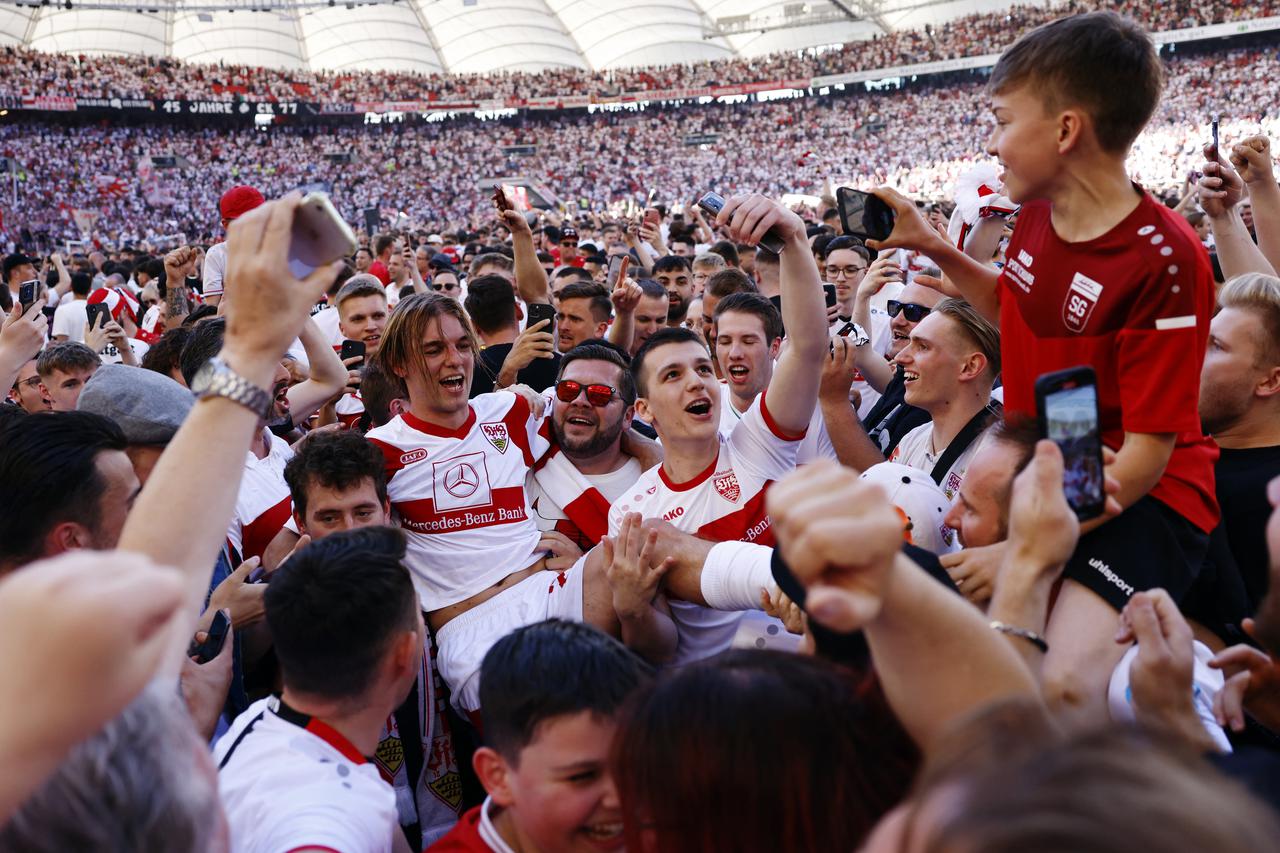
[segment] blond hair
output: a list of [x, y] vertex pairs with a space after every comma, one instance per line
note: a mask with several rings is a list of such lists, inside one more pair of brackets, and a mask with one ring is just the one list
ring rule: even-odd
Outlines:
[[1262, 325], [1262, 334], [1259, 349], [1263, 363], [1258, 366], [1265, 367], [1280, 364], [1280, 277], [1254, 272], [1235, 276], [1224, 284], [1217, 295], [1221, 308], [1236, 308], [1255, 312]]
[[461, 305], [455, 300], [438, 293], [413, 295], [400, 301], [393, 313], [384, 332], [378, 356], [385, 369], [395, 376], [404, 377], [413, 368], [426, 372], [423, 344], [431, 324], [447, 315], [454, 317], [462, 327], [471, 345], [473, 356], [480, 348], [474, 331]]

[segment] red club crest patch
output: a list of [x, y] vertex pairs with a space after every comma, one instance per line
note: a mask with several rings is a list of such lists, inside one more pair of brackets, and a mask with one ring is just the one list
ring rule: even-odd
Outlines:
[[739, 483], [734, 472], [731, 470], [713, 475], [713, 485], [717, 492], [728, 501], [735, 503], [739, 500], [741, 492]]

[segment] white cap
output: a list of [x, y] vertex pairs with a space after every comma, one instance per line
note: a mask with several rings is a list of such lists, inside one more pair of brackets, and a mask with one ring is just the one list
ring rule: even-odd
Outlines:
[[891, 503], [904, 515], [906, 523], [905, 538], [907, 542], [939, 555], [959, 550], [955, 532], [943, 522], [952, 503], [929, 475], [919, 469], [899, 463], [885, 462], [871, 466], [861, 474], [860, 479], [881, 486], [885, 491]]
[[438, 244], [443, 244], [443, 237], [439, 234], [430, 234], [427, 238], [427, 243]]

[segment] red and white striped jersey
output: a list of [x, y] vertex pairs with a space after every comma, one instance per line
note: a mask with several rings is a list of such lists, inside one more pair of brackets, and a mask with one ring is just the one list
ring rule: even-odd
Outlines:
[[269, 451], [265, 458], [259, 459], [251, 451], [247, 455], [245, 469], [236, 501], [234, 514], [228, 530], [228, 541], [240, 562], [254, 556], [261, 557], [267, 546], [292, 515], [291, 495], [283, 475], [285, 466], [294, 454], [289, 443], [268, 431]]
[[[624, 513], [637, 512], [647, 519], [658, 518], [668, 521], [681, 530], [714, 541], [746, 541], [772, 547], [775, 541], [765, 504], [766, 491], [773, 482], [794, 469], [802, 435], [787, 436], [773, 421], [762, 393], [742, 417], [729, 436], [720, 433], [718, 456], [705, 470], [684, 484], [671, 481], [660, 465], [644, 473], [629, 492], [613, 503], [609, 516], [609, 533], [616, 536]], [[729, 647], [743, 613], [717, 611], [684, 602], [670, 602], [680, 638], [674, 663], [680, 664], [713, 655]]]
[[525, 488], [526, 475], [537, 459], [549, 450], [547, 419], [534, 417], [526, 401], [512, 392], [501, 391], [472, 398], [467, 422], [453, 431], [426, 422], [407, 412], [366, 434], [384, 453], [388, 481], [388, 494], [394, 512], [408, 539], [407, 561], [425, 610], [432, 611], [464, 600], [541, 558], [535, 550], [541, 535], [530, 511]]

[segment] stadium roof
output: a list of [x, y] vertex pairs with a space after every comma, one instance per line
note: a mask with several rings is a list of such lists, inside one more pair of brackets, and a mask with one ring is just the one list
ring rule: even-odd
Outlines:
[[888, 29], [912, 28], [971, 12], [1007, 7], [1010, 3], [987, 0], [822, 0], [778, 2], [767, 0], [382, 0], [361, 3], [336, 0], [26, 0], [0, 2], [0, 44], [23, 45], [49, 52], [169, 56], [187, 61], [292, 68], [469, 73], [566, 67], [594, 70], [753, 56], [865, 38]]

